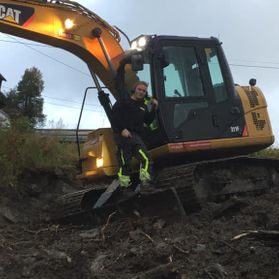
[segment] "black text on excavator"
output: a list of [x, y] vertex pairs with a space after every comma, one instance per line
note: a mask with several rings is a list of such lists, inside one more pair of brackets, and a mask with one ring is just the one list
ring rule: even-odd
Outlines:
[[[111, 120], [111, 104], [107, 93], [103, 92], [99, 79], [107, 87], [115, 99], [125, 98], [136, 80], [144, 80], [150, 83], [151, 95], [158, 100], [160, 108], [152, 125], [146, 128], [144, 139], [148, 146], [158, 172], [157, 190], [145, 199], [134, 197], [133, 206], [148, 208], [146, 200], [152, 205], [150, 210], [155, 209], [153, 200], [161, 200], [165, 205], [169, 203], [170, 195], [177, 202], [180, 212], [189, 211], [199, 207], [201, 201], [211, 198], [215, 199], [221, 196], [256, 190], [262, 190], [274, 184], [278, 171], [277, 162], [268, 159], [262, 160], [235, 156], [244, 155], [270, 146], [274, 141], [265, 99], [260, 89], [251, 81], [248, 87], [235, 85], [220, 42], [215, 38], [180, 37], [176, 36], [140, 36], [131, 42], [131, 48], [125, 51], [121, 48], [119, 31], [95, 14], [74, 1], [36, 0], [0, 0], [0, 32], [9, 34], [62, 48], [78, 56], [87, 64], [98, 91], [100, 103]], [[111, 128], [95, 130], [88, 135], [88, 140], [81, 152], [81, 163], [82, 169], [81, 178], [95, 180], [104, 177], [115, 177], [117, 170], [116, 149]], [[70, 209], [64, 215], [75, 214], [93, 207], [100, 213], [98, 204], [100, 195], [108, 193], [108, 198], [99, 207], [109, 209], [120, 202], [117, 194], [111, 195], [118, 186], [113, 183], [108, 187], [99, 187], [65, 197]], [[73, 203], [77, 203], [77, 208], [73, 209]], [[158, 205], [157, 211], [163, 209]]]

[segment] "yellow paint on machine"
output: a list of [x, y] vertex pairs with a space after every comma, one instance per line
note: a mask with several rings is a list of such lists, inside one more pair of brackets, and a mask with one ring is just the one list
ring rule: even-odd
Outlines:
[[[98, 129], [88, 134], [88, 138], [87, 142], [83, 145], [81, 157], [82, 165], [82, 175], [79, 177], [83, 178], [90, 177], [111, 176], [116, 174], [118, 169], [118, 165], [116, 155], [117, 150], [113, 135], [112, 129], [108, 128], [101, 128], [103, 129]], [[102, 159], [102, 167], [98, 166], [98, 160]]]
[[248, 132], [249, 137], [264, 137], [273, 136], [272, 130], [269, 117], [267, 110], [267, 104], [263, 94], [261, 90], [257, 87], [252, 87], [247, 86], [243, 87], [239, 86], [236, 86], [236, 91], [240, 97], [243, 105], [245, 120], [247, 126]]

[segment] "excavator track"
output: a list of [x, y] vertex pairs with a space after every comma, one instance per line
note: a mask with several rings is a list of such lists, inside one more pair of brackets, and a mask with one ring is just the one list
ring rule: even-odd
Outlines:
[[122, 213], [118, 216], [125, 216], [136, 213], [143, 216], [149, 215], [169, 218], [175, 220], [178, 215], [180, 217], [199, 210], [204, 202], [211, 201], [217, 202], [238, 195], [253, 195], [262, 193], [279, 186], [279, 159], [246, 157], [235, 157], [233, 158], [213, 160], [163, 168], [157, 176], [156, 184], [152, 186], [152, 191], [135, 194], [130, 197], [125, 197], [118, 188], [113, 192], [111, 197], [104, 205], [99, 208], [93, 209], [100, 196], [106, 191], [106, 186], [102, 185], [63, 196], [59, 199], [58, 203], [60, 207], [59, 214], [54, 218], [57, 220], [87, 222], [89, 221], [94, 223], [105, 221], [109, 214], [116, 211]]
[[259, 194], [277, 186], [279, 186], [279, 159], [249, 157], [242, 156], [244, 157], [238, 157], [226, 159], [223, 159], [199, 163], [196, 167], [195, 174], [195, 189], [197, 196], [200, 201], [209, 201], [207, 200], [217, 201], [237, 195], [250, 195]]
[[163, 190], [169, 188], [174, 190], [177, 194], [183, 206], [186, 213], [189, 213], [200, 209], [200, 205], [195, 192], [194, 187], [195, 189], [194, 180], [194, 172], [196, 168], [196, 164], [192, 165], [185, 165], [173, 167], [165, 168], [159, 175], [156, 183], [159, 188]]

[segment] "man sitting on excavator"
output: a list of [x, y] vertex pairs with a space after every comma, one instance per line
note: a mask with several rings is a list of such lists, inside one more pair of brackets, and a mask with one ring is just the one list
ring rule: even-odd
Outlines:
[[157, 100], [151, 98], [149, 102], [151, 106], [150, 112], [145, 102], [147, 95], [148, 82], [142, 81], [137, 81], [134, 85], [129, 98], [116, 102], [113, 107], [113, 111], [115, 139], [118, 149], [119, 170], [118, 173], [119, 182], [122, 189], [127, 189], [131, 184], [131, 163], [132, 157], [135, 157], [140, 163], [139, 177], [141, 184], [146, 186], [151, 180], [151, 159], [147, 151], [147, 149], [141, 137], [144, 129], [144, 123], [148, 125], [151, 124], [154, 119], [158, 104]]

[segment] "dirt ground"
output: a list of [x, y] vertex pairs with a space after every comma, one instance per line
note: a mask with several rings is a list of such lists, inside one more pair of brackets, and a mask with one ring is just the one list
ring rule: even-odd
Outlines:
[[80, 189], [83, 186], [65, 171], [60, 170], [40, 171], [27, 172], [22, 178], [20, 185], [15, 188], [1, 186], [0, 221], [0, 278], [73, 278], [85, 279], [130, 278], [136, 279], [155, 278], [203, 279], [224, 278], [279, 278], [279, 237], [273, 236], [266, 240], [245, 237], [232, 241], [233, 237], [250, 230], [279, 230], [279, 193], [275, 191], [258, 196], [234, 198], [220, 203], [208, 203], [204, 205], [201, 211], [188, 215], [181, 221], [170, 222], [161, 217], [152, 216], [146, 217], [137, 214], [133, 216], [116, 220], [113, 214], [109, 216], [104, 224], [97, 226], [92, 225], [54, 224], [49, 221], [49, 213], [53, 211], [56, 196]]

